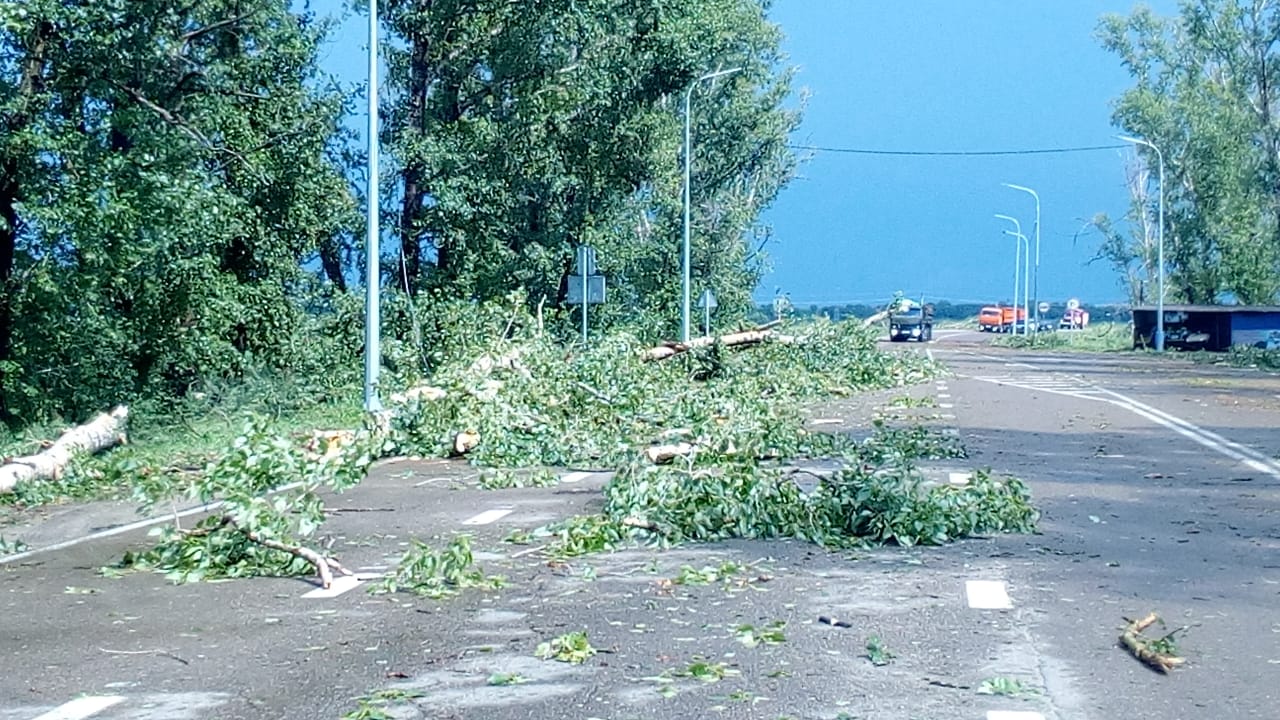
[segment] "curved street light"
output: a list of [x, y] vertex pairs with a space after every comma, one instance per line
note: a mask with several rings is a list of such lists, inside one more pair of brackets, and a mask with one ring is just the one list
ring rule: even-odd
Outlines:
[[1028, 187], [1009, 183], [1001, 183], [1006, 187], [1031, 194], [1035, 200], [1035, 267], [1033, 277], [1033, 283], [1032, 296], [1037, 308], [1035, 327], [1038, 333], [1040, 324], [1039, 311], [1038, 282], [1038, 270], [1040, 262], [1040, 200], [1036, 191]]
[[691, 140], [691, 126], [690, 109], [692, 92], [700, 82], [742, 71], [741, 66], [705, 74], [693, 80], [685, 91], [684, 104], [684, 158], [683, 183], [682, 297], [681, 342], [688, 343], [690, 339], [690, 286], [691, 282], [690, 199], [691, 157], [692, 153]]
[[[1015, 257], [1013, 303], [1015, 311], [1014, 324], [1014, 332], [1016, 333], [1016, 318], [1018, 302], [1018, 266], [1021, 261], [1023, 265], [1023, 295], [1024, 335], [1028, 333], [1030, 318], [1028, 304], [1028, 287], [1027, 268], [1029, 264], [1030, 252], [1029, 240], [1021, 233], [1020, 222], [1014, 217], [1002, 214], [995, 214], [996, 218], [1012, 222], [1016, 230], [1012, 232], [1005, 230], [1004, 234], [1015, 236]], [[1027, 247], [1026, 260], [1022, 260], [1021, 250], [1024, 243]]]
[[1163, 352], [1165, 336], [1164, 327], [1164, 299], [1165, 295], [1164, 284], [1165, 274], [1164, 259], [1164, 211], [1165, 205], [1164, 194], [1164, 166], [1163, 155], [1159, 148], [1151, 142], [1144, 139], [1117, 134], [1116, 138], [1125, 142], [1150, 148], [1157, 154], [1159, 171], [1159, 196], [1157, 280], [1157, 322], [1154, 339], [1155, 352]]

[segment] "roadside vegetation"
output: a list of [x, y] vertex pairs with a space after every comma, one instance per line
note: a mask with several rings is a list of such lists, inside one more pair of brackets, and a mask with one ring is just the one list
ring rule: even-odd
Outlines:
[[1127, 323], [1117, 323], [1099, 322], [1091, 324], [1082, 330], [1041, 332], [1030, 335], [999, 335], [993, 341], [994, 345], [1011, 348], [1092, 352], [1121, 352], [1133, 350], [1133, 335], [1132, 326]]
[[[255, 575], [320, 574], [324, 580], [344, 571], [336, 559], [312, 549], [325, 519], [323, 496], [358, 485], [372, 461], [394, 453], [458, 458], [485, 469], [491, 487], [553, 483], [551, 468], [569, 466], [615, 469], [602, 514], [572, 518], [532, 533], [548, 554], [577, 555], [639, 542], [666, 544], [738, 537], [794, 537], [829, 546], [942, 543], [979, 532], [1030, 531], [1036, 519], [1026, 489], [1018, 480], [977, 473], [967, 486], [930, 486], [915, 467], [922, 458], [963, 456], [957, 442], [921, 428], [876, 424], [870, 436], [858, 438], [812, 433], [803, 426], [804, 404], [823, 398], [915, 384], [941, 371], [920, 353], [887, 354], [876, 348], [876, 334], [857, 323], [801, 322], [778, 327], [763, 341], [741, 349], [715, 344], [652, 361], [634, 335], [618, 332], [585, 348], [555, 341], [517, 297], [471, 308], [457, 319], [471, 332], [448, 332], [468, 342], [437, 346], [434, 372], [396, 378], [404, 390], [383, 394], [390, 411], [379, 419], [324, 427], [326, 433], [298, 432], [298, 417], [346, 420], [344, 412], [322, 404], [283, 423], [257, 412], [246, 417], [233, 438], [199, 463], [197, 450], [181, 468], [172, 464], [173, 439], [130, 446], [77, 462], [68, 480], [133, 498], [148, 510], [166, 507], [176, 498], [223, 499], [224, 508], [188, 527], [176, 521], [158, 530], [154, 548], [124, 558], [114, 573], [129, 568], [158, 569], [176, 581]], [[444, 596], [469, 587], [500, 587], [501, 581], [474, 569], [465, 539], [439, 551], [416, 544], [380, 589]], [[844, 468], [804, 491], [785, 468], [791, 459], [842, 458]], [[21, 487], [11, 501], [32, 502], [55, 495], [44, 487]]]

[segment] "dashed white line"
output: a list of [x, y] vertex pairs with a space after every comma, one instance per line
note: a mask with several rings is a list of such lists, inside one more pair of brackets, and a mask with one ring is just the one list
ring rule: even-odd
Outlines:
[[33, 720], [82, 720], [125, 700], [124, 696], [86, 696], [75, 699], [39, 716]]
[[941, 399], [948, 399], [952, 397], [950, 394], [946, 393], [939, 393], [937, 397]]
[[938, 407], [942, 409], [950, 409], [954, 407], [954, 403], [939, 403]]
[[511, 508], [493, 509], [478, 514], [462, 522], [463, 525], [484, 525], [492, 523], [510, 514], [514, 510]]
[[1005, 588], [1004, 582], [1000, 581], [971, 580], [966, 582], [966, 593], [969, 606], [974, 609], [1012, 609], [1012, 604]]
[[580, 472], [575, 472], [564, 475], [561, 479], [561, 483], [576, 483], [589, 477], [594, 473], [578, 471]]

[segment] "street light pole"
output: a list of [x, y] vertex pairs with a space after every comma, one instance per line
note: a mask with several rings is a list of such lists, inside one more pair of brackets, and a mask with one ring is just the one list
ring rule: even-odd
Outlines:
[[700, 82], [738, 72], [743, 68], [738, 67], [704, 74], [692, 81], [686, 90], [684, 100], [684, 145], [683, 192], [682, 294], [681, 342], [687, 344], [690, 339], [690, 300], [691, 266], [690, 216], [691, 194], [690, 188], [691, 178], [691, 121], [690, 112], [692, 92]]
[[1028, 187], [1007, 183], [1002, 183], [1006, 187], [1031, 194], [1035, 200], [1036, 217], [1035, 222], [1035, 269], [1033, 277], [1033, 285], [1032, 294], [1037, 310], [1035, 320], [1036, 331], [1038, 332], [1040, 323], [1039, 310], [1038, 283], [1038, 272], [1040, 261], [1040, 200], [1036, 191]]
[[[1019, 219], [1010, 216], [996, 213], [995, 218], [1011, 221], [1015, 227], [1015, 232], [1003, 231], [1007, 234], [1015, 236], [1015, 253], [1013, 305], [1015, 310], [1014, 329], [1016, 334], [1016, 320], [1018, 300], [1018, 267], [1021, 261], [1024, 268], [1023, 288], [1024, 336], [1028, 331], [1028, 325], [1030, 318], [1027, 299], [1028, 293], [1027, 285], [1029, 281], [1026, 275], [1026, 268], [1029, 261], [1030, 253], [1029, 241], [1021, 232]], [[1021, 251], [1023, 243], [1027, 244], [1027, 260], [1022, 262]]]
[[[1020, 246], [1026, 246], [1026, 252], [1023, 256], [1023, 286], [1024, 336], [1030, 332], [1029, 324], [1030, 320], [1029, 305], [1029, 273], [1031, 250], [1029, 240], [1023, 233], [1005, 230], [1003, 234], [1014, 236], [1016, 244], [1020, 240]], [[1015, 260], [1015, 277], [1017, 272], [1016, 266], [1017, 262]]]
[[1157, 280], [1157, 322], [1154, 339], [1155, 352], [1163, 352], [1165, 336], [1164, 327], [1165, 271], [1164, 258], [1164, 223], [1165, 203], [1164, 180], [1165, 175], [1163, 155], [1159, 148], [1151, 142], [1140, 138], [1118, 135], [1117, 139], [1134, 144], [1145, 146], [1151, 149], [1157, 154], [1159, 171], [1159, 194]]
[[368, 135], [366, 263], [367, 267], [366, 288], [364, 370], [364, 409], [368, 412], [377, 412], [382, 409], [377, 390], [378, 375], [380, 366], [380, 284], [378, 132], [378, 26], [377, 0], [370, 0], [368, 24], [369, 43], [368, 52]]

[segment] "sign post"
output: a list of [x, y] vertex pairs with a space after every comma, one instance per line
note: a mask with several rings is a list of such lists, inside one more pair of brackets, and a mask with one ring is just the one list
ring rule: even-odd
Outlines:
[[710, 312], [718, 306], [716, 298], [712, 290], [708, 288], [703, 291], [699, 301], [699, 307], [704, 310], [704, 335], [710, 336]]
[[588, 304], [602, 304], [605, 300], [605, 277], [596, 273], [596, 251], [589, 246], [583, 245], [577, 247], [575, 255], [575, 268], [576, 274], [569, 277], [567, 304], [582, 304], [582, 335], [584, 346], [588, 343]]

